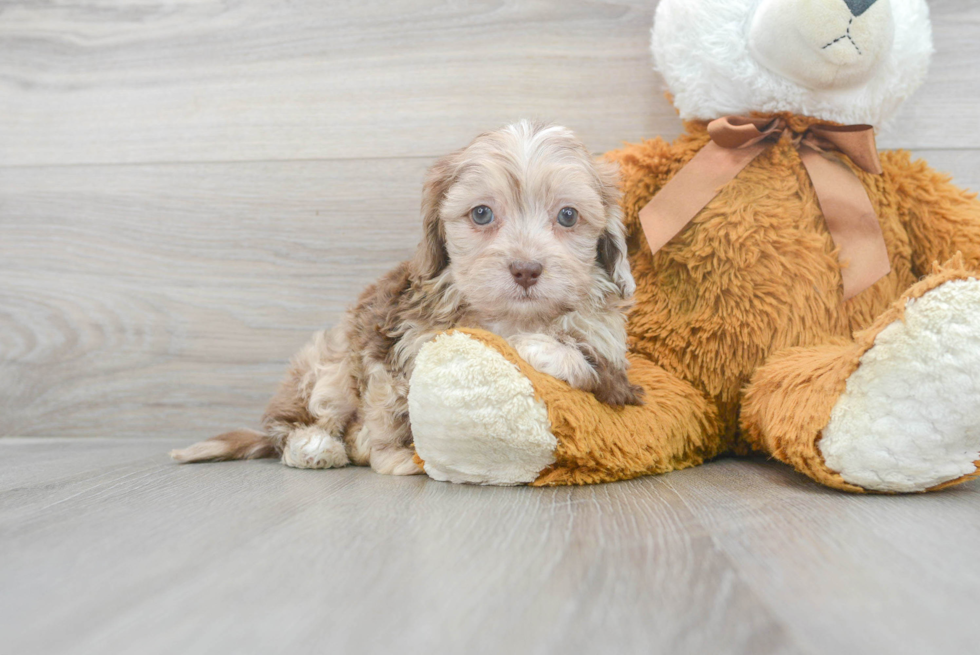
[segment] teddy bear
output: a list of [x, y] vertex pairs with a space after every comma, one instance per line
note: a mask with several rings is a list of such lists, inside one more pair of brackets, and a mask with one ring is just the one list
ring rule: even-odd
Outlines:
[[410, 382], [409, 409], [418, 462], [433, 479], [460, 483], [552, 485], [600, 483], [692, 467], [723, 454], [760, 453], [790, 465], [819, 484], [850, 492], [919, 492], [941, 489], [979, 475], [980, 428], [980, 201], [904, 151], [875, 152], [872, 127], [882, 127], [924, 79], [933, 47], [925, 0], [660, 0], [652, 33], [653, 57], [686, 130], [675, 141], [647, 140], [605, 155], [620, 166], [630, 262], [637, 285], [629, 324], [630, 380], [646, 390], [641, 406], [612, 407], [529, 366], [498, 336], [477, 330], [454, 330], [439, 335], [420, 350]]

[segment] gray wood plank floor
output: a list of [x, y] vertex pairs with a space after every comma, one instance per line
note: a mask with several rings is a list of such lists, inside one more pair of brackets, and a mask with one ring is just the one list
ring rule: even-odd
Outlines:
[[356, 468], [330, 471], [296, 471], [271, 460], [178, 467], [165, 453], [180, 442], [148, 439], [26, 439], [0, 438], [0, 631], [4, 653], [144, 653], [503, 653], [829, 653], [976, 653], [975, 620], [979, 611], [980, 483], [972, 482], [942, 493], [907, 497], [849, 496], [819, 487], [782, 465], [756, 460], [725, 460], [667, 475], [601, 486], [551, 489], [471, 487], [436, 482], [423, 477], [392, 478]]

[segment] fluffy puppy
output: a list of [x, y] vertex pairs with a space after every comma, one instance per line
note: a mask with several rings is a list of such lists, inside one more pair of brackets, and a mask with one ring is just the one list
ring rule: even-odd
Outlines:
[[280, 456], [286, 465], [303, 468], [330, 468], [356, 463], [386, 474], [418, 474], [406, 400], [415, 356], [425, 342], [453, 326], [482, 328], [504, 336], [530, 365], [614, 405], [639, 404], [641, 389], [627, 380], [625, 315], [635, 286], [628, 266], [615, 169], [595, 160], [567, 128], [521, 122], [477, 137], [469, 146], [438, 161], [428, 172], [422, 199], [423, 238], [412, 260], [402, 263], [367, 289], [337, 327], [317, 334], [299, 354], [263, 417], [264, 434], [240, 429], [171, 453], [180, 462]]

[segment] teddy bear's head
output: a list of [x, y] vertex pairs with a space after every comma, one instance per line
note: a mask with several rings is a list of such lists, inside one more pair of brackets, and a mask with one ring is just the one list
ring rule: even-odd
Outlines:
[[654, 24], [652, 47], [657, 69], [664, 77], [682, 118], [709, 120], [726, 115], [760, 112], [790, 112], [844, 124], [865, 123], [880, 127], [923, 81], [932, 52], [931, 28], [926, 0], [660, 0]]

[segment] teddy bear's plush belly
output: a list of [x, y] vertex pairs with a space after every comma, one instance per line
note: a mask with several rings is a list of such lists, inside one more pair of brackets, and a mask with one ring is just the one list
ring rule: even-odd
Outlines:
[[[842, 299], [840, 268], [833, 243], [808, 178], [795, 152], [781, 143], [759, 157], [702, 210], [682, 232], [652, 257], [644, 242], [633, 258], [637, 308], [629, 324], [632, 349], [694, 385], [715, 399], [734, 438], [741, 389], [770, 354], [787, 347], [811, 345], [849, 338], [854, 328], [862, 327], [887, 306], [912, 279], [911, 272], [900, 266], [882, 282], [845, 305]], [[886, 241], [897, 239], [898, 221], [885, 218]]]

